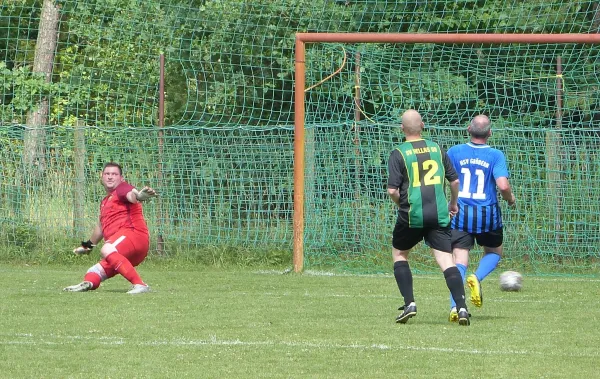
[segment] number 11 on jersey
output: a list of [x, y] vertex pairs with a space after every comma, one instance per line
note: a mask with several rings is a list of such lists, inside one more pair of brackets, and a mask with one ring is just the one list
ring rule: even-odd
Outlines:
[[486, 200], [486, 195], [484, 191], [485, 177], [485, 173], [480, 169], [475, 169], [475, 174], [477, 182], [476, 192], [472, 193], [470, 191], [472, 175], [470, 169], [464, 166], [461, 170], [461, 174], [463, 174], [463, 177], [461, 181], [461, 189], [458, 195], [461, 198], [471, 198], [477, 200]]

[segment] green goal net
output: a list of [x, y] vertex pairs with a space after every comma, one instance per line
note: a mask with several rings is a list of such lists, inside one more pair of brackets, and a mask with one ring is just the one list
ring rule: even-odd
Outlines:
[[[436, 141], [446, 148], [469, 141], [466, 127], [475, 114], [486, 113], [492, 120], [493, 134], [489, 144], [505, 151], [511, 171], [511, 181], [518, 203], [517, 209], [503, 208], [505, 224], [505, 267], [542, 272], [595, 272], [598, 268], [598, 214], [600, 205], [595, 185], [600, 167], [597, 143], [599, 114], [592, 110], [600, 104], [595, 65], [600, 53], [600, 46], [565, 44], [375, 44], [307, 43], [306, 61], [307, 83], [320, 83], [306, 91], [306, 224], [304, 254], [308, 266], [334, 264], [361, 271], [369, 264], [388, 259], [391, 230], [395, 221], [394, 207], [386, 194], [387, 160], [392, 149], [402, 141], [398, 120], [401, 113], [408, 108], [419, 109], [426, 124], [425, 136]], [[418, 270], [432, 270], [436, 267], [427, 249], [422, 245], [413, 256]], [[320, 82], [325, 64], [333, 72], [342, 67], [338, 74]]]
[[[123, 164], [126, 178], [134, 185], [152, 185], [161, 197], [145, 206], [154, 254], [217, 262], [229, 253], [237, 259], [290, 264], [293, 244], [294, 144], [294, 39], [297, 32], [441, 33], [597, 33], [600, 29], [600, 9], [597, 1], [476, 1], [306, 0], [256, 1], [220, 0], [7, 0], [0, 2], [0, 260], [23, 259], [41, 261], [66, 260], [73, 244], [85, 238], [96, 220], [100, 198], [104, 195], [98, 178], [103, 164], [112, 160]], [[418, 108], [426, 120], [428, 136], [446, 147], [466, 141], [465, 125], [477, 113], [490, 114], [495, 132], [490, 143], [506, 152], [519, 205], [516, 210], [505, 210], [507, 267], [545, 274], [559, 273], [597, 275], [600, 202], [597, 194], [600, 106], [597, 69], [600, 56], [597, 45], [563, 44], [474, 45], [470, 44], [336, 44], [310, 44], [306, 57], [305, 268], [362, 272], [391, 272], [390, 237], [395, 212], [385, 194], [387, 156], [399, 141], [398, 116], [406, 107]], [[423, 272], [438, 271], [422, 246], [414, 254], [415, 268]], [[160, 54], [164, 54], [164, 104], [161, 98]]]

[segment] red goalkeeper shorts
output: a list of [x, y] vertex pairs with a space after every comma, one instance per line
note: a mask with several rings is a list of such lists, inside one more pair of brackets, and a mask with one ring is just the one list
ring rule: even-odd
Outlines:
[[[134, 267], [140, 264], [147, 256], [149, 249], [149, 235], [146, 233], [141, 233], [131, 229], [121, 229], [111, 236], [105, 239], [105, 244], [109, 243], [113, 245], [119, 254], [120, 254], [130, 261], [130, 262]], [[103, 258], [100, 263], [109, 278], [117, 274], [116, 273], [110, 264]]]

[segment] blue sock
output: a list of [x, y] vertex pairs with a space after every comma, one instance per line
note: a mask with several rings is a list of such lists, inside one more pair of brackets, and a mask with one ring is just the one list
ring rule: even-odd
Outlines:
[[475, 273], [479, 281], [483, 281], [497, 266], [501, 258], [499, 254], [491, 252], [484, 255], [480, 261], [479, 265]]
[[[467, 268], [467, 267], [461, 264], [456, 264], [457, 267], [461, 275], [464, 284], [465, 281]], [[452, 296], [450, 296], [450, 308], [456, 307], [456, 304]]]

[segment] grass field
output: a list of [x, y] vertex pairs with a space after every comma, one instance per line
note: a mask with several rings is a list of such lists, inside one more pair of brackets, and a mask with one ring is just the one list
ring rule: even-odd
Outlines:
[[414, 281], [419, 314], [405, 325], [393, 323], [401, 301], [393, 276], [340, 276], [311, 273], [287, 274], [270, 270], [229, 270], [200, 267], [196, 270], [180, 271], [150, 265], [141, 267], [140, 272], [153, 288], [153, 293], [135, 296], [127, 295], [128, 283], [120, 277], [108, 281], [97, 291], [89, 293], [62, 293], [62, 287], [79, 282], [86, 267], [0, 265], [0, 378], [78, 378], [83, 377], [120, 378], [279, 378], [533, 378], [598, 377], [600, 329], [600, 279], [525, 277], [523, 292], [505, 293], [497, 290], [497, 276], [484, 280], [484, 307], [471, 307], [472, 325], [464, 328], [447, 322], [448, 295], [442, 275], [416, 276]]

